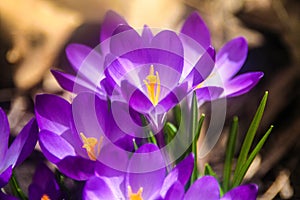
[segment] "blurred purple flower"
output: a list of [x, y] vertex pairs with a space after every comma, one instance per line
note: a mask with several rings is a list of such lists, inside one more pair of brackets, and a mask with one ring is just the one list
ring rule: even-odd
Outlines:
[[1, 140], [0, 151], [0, 188], [7, 184], [12, 174], [12, 169], [20, 164], [31, 154], [34, 149], [35, 145], [37, 141], [38, 129], [35, 119], [31, 119], [25, 126], [17, 136], [13, 142], [8, 148], [8, 146], [10, 131], [8, 120], [4, 111], [0, 107], [0, 136]]
[[54, 175], [50, 169], [44, 164], [40, 164], [37, 168], [33, 177], [32, 183], [29, 185], [28, 194], [30, 200], [55, 200], [62, 199], [62, 194], [59, 187]]
[[218, 52], [216, 56], [216, 61], [214, 69], [210, 75], [203, 83], [199, 84], [196, 90], [196, 93], [199, 101], [208, 100], [213, 100], [218, 98], [239, 96], [251, 90], [259, 81], [263, 76], [263, 72], [250, 72], [235, 76], [243, 65], [247, 57], [248, 48], [246, 40], [242, 37], [238, 37], [226, 43]]
[[219, 184], [215, 178], [211, 176], [204, 176], [200, 178], [190, 186], [184, 197], [185, 200], [239, 200], [255, 200], [257, 196], [258, 188], [255, 184], [252, 184], [242, 185], [234, 188], [229, 191], [221, 197], [220, 196], [220, 191]]
[[[117, 199], [140, 200], [145, 199], [149, 200], [156, 199], [180, 199], [183, 197], [184, 191], [183, 187], [188, 181], [192, 171], [194, 159], [192, 154], [185, 159], [172, 169], [170, 173], [166, 175], [165, 161], [157, 146], [150, 144], [145, 144], [136, 151], [130, 159], [127, 172], [120, 176], [113, 179], [105, 177], [94, 177], [88, 180], [83, 191], [83, 199], [88, 200], [92, 199], [97, 200]], [[177, 196], [178, 193], [182, 196]]]
[[[127, 164], [127, 157], [126, 150], [131, 151], [133, 148], [132, 136], [126, 134], [119, 129], [115, 122], [109, 109], [108, 102], [99, 98], [96, 94], [84, 92], [77, 95], [73, 100], [72, 104], [57, 96], [53, 95], [38, 95], [36, 98], [36, 104], [35, 111], [38, 124], [41, 130], [39, 134], [39, 142], [42, 150], [47, 159], [56, 165], [61, 172], [74, 179], [79, 180], [85, 180], [94, 175], [99, 168], [99, 174], [112, 175], [115, 173], [114, 167], [122, 170]], [[111, 155], [114, 155], [114, 159], [111, 159]]]

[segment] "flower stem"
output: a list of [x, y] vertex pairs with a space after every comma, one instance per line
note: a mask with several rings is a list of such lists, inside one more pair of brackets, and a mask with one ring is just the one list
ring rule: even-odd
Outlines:
[[19, 183], [18, 182], [14, 172], [13, 171], [11, 178], [9, 182], [9, 184], [12, 190], [13, 194], [13, 195], [18, 197], [22, 200], [28, 200], [28, 199], [20, 187]]

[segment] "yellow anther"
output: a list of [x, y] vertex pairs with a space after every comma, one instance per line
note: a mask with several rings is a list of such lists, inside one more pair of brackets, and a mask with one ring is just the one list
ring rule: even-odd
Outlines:
[[49, 196], [46, 194], [44, 194], [41, 198], [41, 200], [51, 200]]
[[144, 188], [140, 187], [137, 193], [133, 193], [131, 188], [132, 187], [128, 186], [128, 194], [129, 200], [143, 200], [142, 195], [143, 189]]
[[96, 138], [92, 137], [88, 137], [88, 138], [82, 133], [80, 133], [80, 136], [82, 140], [83, 144], [82, 148], [85, 148], [87, 152], [89, 158], [94, 161], [97, 160], [98, 155], [100, 154], [101, 146], [103, 142], [103, 136], [100, 136], [99, 141]]
[[147, 89], [148, 96], [153, 105], [156, 106], [158, 103], [158, 101], [160, 93], [161, 88], [160, 87], [160, 81], [158, 72], [156, 71], [154, 76], [154, 66], [152, 65], [151, 64], [149, 74], [144, 81], [145, 85], [146, 85]]

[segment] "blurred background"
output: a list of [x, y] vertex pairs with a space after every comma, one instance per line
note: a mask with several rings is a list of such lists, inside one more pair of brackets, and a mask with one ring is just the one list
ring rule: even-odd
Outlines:
[[[255, 160], [247, 174], [246, 182], [253, 182], [259, 185], [259, 199], [300, 199], [300, 59], [300, 0], [156, 0], [133, 0], [129, 1], [119, 0], [25, 0], [0, 0], [0, 105], [8, 114], [12, 135], [17, 134], [26, 122], [34, 115], [34, 96], [39, 93], [52, 93], [62, 95], [67, 95], [58, 85], [50, 73], [50, 68], [59, 68], [63, 70], [72, 72], [64, 52], [65, 47], [70, 43], [82, 43], [92, 47], [98, 42], [103, 18], [107, 10], [114, 10], [124, 17], [134, 28], [140, 28], [145, 24], [157, 28], [167, 28], [179, 31], [183, 22], [190, 12], [197, 10], [205, 20], [211, 32], [213, 43], [217, 50], [227, 41], [238, 36], [244, 36], [249, 42], [249, 52], [247, 60], [240, 73], [251, 71], [262, 71], [266, 74], [257, 87], [245, 95], [228, 100], [228, 108], [226, 125], [217, 145], [209, 155], [198, 163], [200, 169], [207, 160], [221, 177], [224, 159], [224, 149], [227, 137], [228, 127], [234, 114], [240, 117], [239, 141], [241, 141], [265, 91], [269, 90], [269, 98], [266, 110], [256, 140], [260, 138], [271, 124], [275, 125], [271, 136]], [[21, 177], [21, 184], [26, 192], [37, 162], [43, 158], [37, 147], [33, 155], [22, 165], [17, 170], [17, 176]]]

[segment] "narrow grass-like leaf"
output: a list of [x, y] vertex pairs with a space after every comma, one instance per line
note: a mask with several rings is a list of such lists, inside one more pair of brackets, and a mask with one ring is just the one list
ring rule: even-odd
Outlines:
[[177, 104], [173, 109], [174, 116], [175, 118], [175, 122], [177, 123], [175, 123], [178, 127], [180, 124], [182, 115], [181, 114], [181, 108], [180, 104]]
[[263, 137], [259, 142], [251, 153], [249, 157], [241, 169], [236, 177], [237, 177], [233, 182], [233, 183], [232, 187], [236, 187], [236, 186], [240, 185], [246, 173], [254, 159], [258, 153], [261, 149], [271, 132], [273, 128], [273, 124], [268, 130]]
[[169, 122], [167, 122], [164, 127], [165, 141], [167, 145], [172, 139], [173, 139], [177, 132], [178, 131], [175, 125]]
[[200, 135], [203, 123], [205, 118], [205, 115], [206, 114], [202, 113], [198, 122], [198, 124], [196, 134], [196, 139], [198, 140]]
[[234, 154], [235, 149], [236, 141], [238, 130], [238, 117], [234, 117], [233, 120], [229, 134], [227, 144], [225, 157], [225, 161], [223, 173], [223, 182], [222, 187], [223, 185], [223, 191], [226, 192], [229, 190], [231, 177], [232, 161]]
[[152, 131], [149, 131], [149, 135], [148, 139], [150, 140], [150, 143], [152, 143], [156, 145], [157, 145], [157, 141], [155, 137], [156, 136], [154, 136]]
[[215, 177], [217, 179], [218, 179], [217, 175], [212, 168], [207, 162], [205, 165], [204, 171], [204, 175], [209, 175]]
[[135, 138], [132, 139], [132, 140], [134, 147], [135, 152], [138, 148], [138, 146], [135, 140]]
[[[204, 175], [208, 175], [212, 176], [218, 180], [218, 182], [219, 182], [217, 174], [215, 173], [211, 166], [207, 163], [205, 164]], [[223, 196], [224, 192], [222, 188], [220, 187], [219, 186], [220, 190], [220, 196]]]
[[239, 178], [237, 177], [240, 172], [241, 169], [244, 165], [247, 159], [249, 151], [253, 141], [255, 135], [262, 117], [266, 105], [268, 94], [268, 92], [266, 91], [262, 99], [254, 117], [246, 134], [238, 159], [235, 171], [233, 180], [237, 180]]
[[197, 164], [197, 135], [200, 135], [197, 133], [198, 127], [198, 111], [197, 98], [195, 93], [193, 93], [191, 109], [191, 126], [190, 124], [191, 129], [190, 129], [192, 133], [192, 140], [193, 138], [192, 145], [192, 152], [193, 152], [195, 157], [194, 158], [194, 168], [191, 177], [191, 185], [197, 178], [198, 173]]
[[24, 200], [28, 200], [28, 199], [22, 190], [16, 177], [14, 172], [13, 172], [9, 182], [9, 184], [12, 190], [13, 195], [19, 197], [19, 199]]

